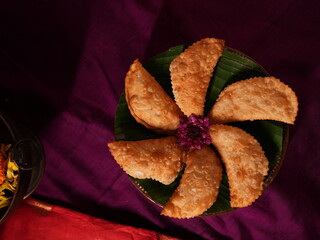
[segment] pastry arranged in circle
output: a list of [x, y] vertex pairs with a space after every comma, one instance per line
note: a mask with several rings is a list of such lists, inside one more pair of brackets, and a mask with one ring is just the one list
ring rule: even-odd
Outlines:
[[165, 92], [159, 84], [143, 67], [139, 60], [135, 60], [130, 67], [125, 79], [125, 87], [126, 99], [130, 111], [132, 115], [136, 120], [136, 121], [153, 130], [162, 133], [171, 133], [175, 131], [179, 124], [179, 118], [182, 114], [179, 108], [169, 96]]
[[216, 124], [210, 127], [210, 135], [212, 140], [212, 144], [215, 146], [221, 157], [222, 161], [225, 166], [230, 188], [231, 207], [245, 207], [250, 205], [261, 195], [263, 186], [263, 181], [268, 172], [268, 160], [265, 155], [263, 150], [258, 141], [252, 136], [241, 129], [236, 127], [224, 125]]
[[188, 152], [185, 170], [179, 185], [169, 200], [164, 207], [161, 213], [163, 215], [178, 218], [189, 218], [201, 214], [209, 208], [215, 201], [217, 197], [222, 177], [222, 166], [219, 158], [213, 150], [208, 146], [204, 146], [199, 150], [193, 149]]
[[203, 115], [205, 99], [208, 87], [215, 67], [224, 49], [224, 40], [213, 38], [205, 38], [195, 43], [189, 47], [172, 61], [170, 65], [170, 69], [171, 79], [174, 97], [177, 104], [185, 115], [189, 116], [192, 114], [199, 115]]
[[156, 139], [136, 141], [117, 141], [108, 143], [108, 146], [112, 154], [118, 163], [126, 173], [135, 178], [150, 178], [158, 181], [164, 184], [169, 184], [173, 182], [182, 168], [184, 153], [183, 149], [176, 144], [176, 137], [172, 136]]
[[240, 81], [227, 86], [220, 94], [218, 99], [209, 114], [212, 123], [223, 123], [252, 120], [275, 120], [291, 124], [294, 124], [298, 109], [298, 103], [296, 95], [293, 90], [278, 79], [274, 77], [257, 77]]
[[[231, 208], [245, 207], [250, 205], [262, 194], [264, 182], [270, 171], [270, 163], [260, 143], [255, 139], [254, 134], [250, 134], [238, 127], [228, 125], [229, 123], [267, 119], [292, 124], [294, 123], [298, 109], [298, 103], [296, 95], [290, 88], [275, 77], [251, 77], [247, 79], [240, 79], [234, 83], [225, 81], [225, 86], [221, 83], [221, 79], [215, 77], [215, 70], [222, 56], [230, 58], [225, 50], [223, 40], [212, 38], [205, 38], [189, 46], [182, 52], [172, 59], [168, 67], [174, 100], [168, 94], [157, 81], [144, 67], [138, 60], [134, 61], [126, 75], [125, 84], [125, 97], [128, 108], [135, 121], [152, 131], [160, 134], [157, 138], [133, 141], [115, 141], [108, 144], [110, 151], [117, 162], [128, 175], [138, 179], [153, 179], [167, 185], [175, 184], [176, 188], [163, 205], [161, 215], [177, 218], [190, 218], [202, 215], [215, 205], [221, 191], [230, 194], [222, 196]], [[208, 110], [205, 109], [210, 93], [220, 91], [217, 101], [213, 102]], [[235, 70], [226, 65], [221, 64], [219, 76], [225, 76], [226, 72]], [[208, 88], [213, 78], [220, 83], [214, 84], [213, 90]], [[216, 208], [223, 209], [227, 206], [220, 205]], [[235, 65], [239, 66], [239, 62], [235, 60]], [[234, 78], [233, 74], [227, 76]]]

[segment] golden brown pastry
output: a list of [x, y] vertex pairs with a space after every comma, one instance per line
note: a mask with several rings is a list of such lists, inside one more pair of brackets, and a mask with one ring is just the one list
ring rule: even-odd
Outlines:
[[185, 151], [176, 144], [176, 137], [171, 136], [155, 139], [135, 141], [118, 141], [107, 143], [110, 151], [116, 161], [127, 174], [133, 177], [140, 179], [148, 178], [156, 180], [164, 184], [169, 184], [173, 182], [182, 168], [183, 163], [182, 163]]
[[178, 218], [189, 218], [201, 215], [204, 212], [215, 202], [219, 191], [220, 184], [222, 177], [222, 168], [220, 160], [212, 149], [208, 146], [203, 146], [200, 150], [196, 149], [191, 149], [187, 156], [186, 167], [179, 185], [169, 200], [164, 207], [161, 213], [163, 215]]
[[174, 97], [177, 104], [185, 115], [188, 116], [192, 114], [199, 115], [203, 115], [204, 104], [208, 87], [215, 67], [224, 49], [224, 40], [212, 38], [205, 38], [195, 43], [189, 47], [172, 61], [170, 65], [171, 80], [172, 84]]
[[217, 149], [226, 168], [230, 189], [231, 207], [245, 207], [250, 205], [261, 195], [263, 188], [263, 181], [268, 172], [268, 161], [261, 146], [254, 137], [239, 128], [230, 126], [217, 124], [210, 127], [210, 134], [213, 144]]
[[219, 123], [224, 123], [251, 120], [274, 120], [281, 121], [286, 123], [293, 124], [297, 115], [298, 107], [298, 103], [296, 95], [293, 90], [278, 79], [274, 77], [256, 77], [249, 79], [240, 81], [227, 86], [220, 94], [217, 100], [209, 114], [210, 122]]
[[183, 115], [181, 111], [174, 101], [170, 98], [157, 81], [147, 72], [139, 61], [136, 59], [130, 67], [125, 79], [125, 86], [126, 100], [130, 111], [132, 115], [136, 120], [138, 122], [142, 124], [146, 127], [160, 133], [172, 133], [176, 130], [179, 123], [179, 117]]
[[[212, 38], [206, 38], [194, 43], [172, 61], [169, 68], [171, 77], [172, 89], [175, 101], [171, 99], [158, 83], [144, 68], [139, 60], [135, 60], [130, 67], [125, 79], [125, 91], [127, 104], [131, 114], [137, 122], [154, 131], [163, 134], [176, 134], [176, 136], [137, 141], [122, 141], [112, 142], [108, 144], [110, 150], [116, 161], [128, 175], [139, 179], [150, 178], [165, 184], [173, 183], [185, 163], [186, 166], [179, 185], [162, 210], [161, 215], [177, 218], [189, 218], [201, 215], [216, 201], [222, 177], [222, 167], [220, 161], [220, 156], [226, 169], [229, 183], [231, 207], [245, 207], [250, 205], [262, 194], [264, 178], [268, 173], [268, 161], [261, 146], [254, 137], [239, 128], [218, 124], [239, 121], [271, 119], [293, 124], [297, 115], [298, 107], [297, 97], [292, 89], [274, 77], [257, 77], [237, 82], [226, 87], [220, 94], [216, 102], [209, 113], [210, 122], [214, 124], [209, 129], [210, 138], [207, 130], [209, 126], [208, 119], [203, 116], [207, 90], [215, 68], [224, 49], [224, 40]], [[216, 155], [215, 151], [210, 148], [210, 140], [220, 155]]]

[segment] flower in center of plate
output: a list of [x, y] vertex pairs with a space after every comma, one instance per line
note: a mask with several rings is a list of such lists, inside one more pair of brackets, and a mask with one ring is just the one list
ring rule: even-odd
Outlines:
[[180, 123], [176, 135], [179, 146], [183, 147], [188, 150], [192, 147], [196, 148], [197, 149], [201, 149], [202, 145], [206, 144], [207, 145], [211, 144], [211, 139], [209, 133], [209, 118], [207, 117], [197, 116], [193, 114], [192, 114], [188, 117], [181, 117], [180, 119]]

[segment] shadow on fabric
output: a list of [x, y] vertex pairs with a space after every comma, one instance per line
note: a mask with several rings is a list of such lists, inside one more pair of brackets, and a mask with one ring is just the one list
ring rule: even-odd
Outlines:
[[18, 122], [32, 129], [36, 132], [56, 114], [65, 108], [75, 75], [82, 48], [89, 19], [90, 8], [94, 1], [62, 1], [41, 1], [7, 2], [1, 4], [0, 15], [0, 78], [1, 108], [10, 115]]

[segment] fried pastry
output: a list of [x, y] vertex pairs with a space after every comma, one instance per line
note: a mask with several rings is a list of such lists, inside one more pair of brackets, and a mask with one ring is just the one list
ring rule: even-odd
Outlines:
[[274, 120], [281, 121], [286, 123], [293, 124], [297, 115], [298, 107], [298, 103], [296, 95], [293, 90], [278, 79], [274, 77], [257, 77], [240, 81], [227, 86], [220, 94], [217, 100], [209, 114], [210, 122], [213, 123], [224, 123], [240, 121], [255, 120]]
[[195, 43], [189, 47], [182, 53], [179, 55], [171, 62], [170, 67], [171, 79], [174, 97], [177, 104], [185, 115], [190, 116], [193, 112], [193, 114], [202, 116], [203, 114], [204, 104], [208, 87], [215, 67], [224, 49], [224, 40], [212, 38], [205, 38]]
[[125, 91], [128, 107], [132, 115], [136, 120], [138, 122], [142, 124], [146, 127], [160, 133], [172, 133], [176, 130], [179, 123], [179, 117], [183, 115], [181, 111], [174, 101], [167, 94], [156, 80], [147, 72], [139, 61], [136, 59], [130, 67], [125, 79]]
[[[211, 125], [209, 129], [210, 139], [207, 130], [207, 120], [204, 115], [204, 107], [207, 91], [215, 68], [224, 49], [224, 40], [212, 38], [205, 38], [193, 44], [178, 56], [174, 58], [169, 67], [173, 93], [175, 101], [169, 97], [156, 80], [143, 66], [137, 59], [133, 62], [125, 78], [125, 93], [127, 104], [131, 114], [137, 122], [158, 133], [176, 136], [136, 141], [116, 141], [108, 144], [111, 153], [117, 162], [127, 174], [135, 178], [143, 179], [148, 178], [156, 180], [164, 184], [171, 184], [175, 179], [181, 170], [182, 175], [179, 185], [161, 211], [162, 215], [177, 218], [190, 218], [201, 215], [210, 208], [217, 198], [222, 178], [222, 162], [225, 167], [228, 178], [230, 194], [230, 204], [233, 208], [250, 206], [262, 193], [264, 180], [269, 170], [269, 163], [259, 142], [252, 136], [239, 128], [221, 124], [235, 121], [272, 120], [293, 124], [296, 118], [298, 107], [297, 97], [292, 89], [274, 77], [256, 77], [240, 81], [230, 85], [221, 91], [217, 100], [208, 115]], [[203, 122], [199, 124], [192, 118], [193, 114], [201, 118]], [[216, 151], [206, 144], [210, 144], [210, 140]], [[187, 147], [191, 146], [189, 151], [179, 145]], [[188, 117], [187, 121], [180, 117]], [[186, 166], [182, 174], [182, 166]]]
[[176, 137], [171, 136], [155, 139], [135, 141], [118, 141], [107, 143], [110, 151], [116, 161], [127, 174], [133, 177], [140, 179], [148, 178], [156, 180], [164, 184], [171, 184], [176, 178], [183, 165], [183, 158], [185, 154], [184, 150], [176, 144]]
[[186, 161], [186, 167], [179, 185], [169, 200], [164, 207], [161, 213], [163, 215], [178, 218], [191, 218], [200, 215], [213, 205], [216, 200], [219, 190], [220, 184], [222, 177], [222, 168], [220, 160], [212, 149], [208, 146], [203, 146], [200, 150], [196, 149], [193, 149], [188, 153]]
[[236, 127], [216, 124], [210, 127], [210, 134], [213, 144], [219, 153], [226, 168], [230, 189], [231, 207], [245, 207], [250, 205], [261, 195], [263, 188], [263, 181], [268, 172], [268, 161], [261, 146], [255, 138], [241, 129]]

